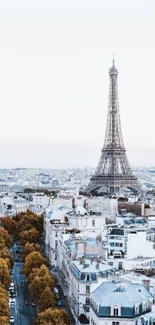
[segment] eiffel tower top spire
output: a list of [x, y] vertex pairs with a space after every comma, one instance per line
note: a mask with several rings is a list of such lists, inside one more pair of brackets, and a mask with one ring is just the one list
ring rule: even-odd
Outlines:
[[108, 110], [107, 121], [105, 139], [103, 150], [104, 149], [108, 150], [106, 149], [115, 150], [121, 149], [125, 150], [123, 140], [121, 126], [120, 116], [119, 109], [118, 88], [117, 79], [118, 75], [118, 71], [115, 66], [114, 61], [114, 56], [113, 58], [113, 64], [109, 71], [110, 80], [109, 91], [109, 97]]
[[118, 71], [115, 66], [114, 53], [113, 54], [113, 62], [112, 60], [113, 64], [110, 70], [109, 71], [109, 75], [118, 75]]

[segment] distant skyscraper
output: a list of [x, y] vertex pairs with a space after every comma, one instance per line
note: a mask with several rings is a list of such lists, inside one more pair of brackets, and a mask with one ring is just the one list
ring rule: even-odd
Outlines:
[[90, 192], [99, 188], [103, 187], [105, 192], [110, 193], [116, 193], [122, 187], [132, 188], [134, 190], [138, 190], [139, 188], [138, 182], [136, 178], [133, 174], [126, 155], [126, 150], [124, 146], [121, 127], [119, 108], [118, 93], [118, 85], [117, 83], [118, 71], [115, 66], [113, 58], [113, 65], [109, 72], [110, 79], [109, 96], [109, 100], [105, 140], [100, 159], [98, 165], [94, 174], [90, 180], [90, 182], [87, 188], [87, 192]]

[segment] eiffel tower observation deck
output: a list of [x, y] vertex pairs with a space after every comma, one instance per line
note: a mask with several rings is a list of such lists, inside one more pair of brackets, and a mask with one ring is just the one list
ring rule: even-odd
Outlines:
[[110, 79], [109, 94], [109, 99], [107, 120], [105, 138], [104, 145], [101, 151], [100, 159], [94, 175], [91, 177], [90, 182], [86, 190], [88, 192], [86, 193], [93, 192], [99, 188], [103, 188], [102, 192], [106, 193], [115, 194], [119, 191], [121, 187], [129, 188], [135, 192], [139, 192], [140, 188], [137, 179], [133, 174], [126, 155], [126, 151], [123, 140], [121, 126], [120, 115], [119, 111], [118, 88], [117, 80], [118, 76], [118, 71], [115, 66], [113, 58], [113, 64], [109, 72]]

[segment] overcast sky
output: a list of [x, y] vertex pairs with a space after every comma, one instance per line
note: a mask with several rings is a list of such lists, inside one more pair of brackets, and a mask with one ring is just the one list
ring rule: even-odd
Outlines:
[[132, 165], [155, 165], [155, 4], [155, 0], [30, 0], [0, 0], [0, 116], [1, 120], [0, 131], [0, 168], [11, 167], [40, 167], [51, 168], [73, 166], [96, 166], [104, 140], [108, 102], [108, 96], [109, 80], [108, 71], [112, 63], [112, 55], [114, 51], [116, 66], [119, 71], [119, 87], [120, 109], [124, 141], [127, 151], [128, 159]]

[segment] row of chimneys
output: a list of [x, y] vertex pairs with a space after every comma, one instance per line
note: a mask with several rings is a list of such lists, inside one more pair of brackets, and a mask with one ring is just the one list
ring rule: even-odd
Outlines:
[[[72, 199], [72, 208], [75, 209], [76, 208], [76, 204], [74, 196]], [[88, 203], [86, 199], [84, 199], [84, 202], [83, 207], [86, 209], [88, 209]]]
[[[87, 267], [90, 265], [88, 264], [87, 263], [84, 258], [81, 258], [79, 262], [81, 263], [79, 264], [83, 264], [83, 268]], [[92, 258], [91, 259], [91, 263], [94, 261], [96, 261], [96, 269], [99, 269], [100, 263], [99, 265], [100, 259]]]

